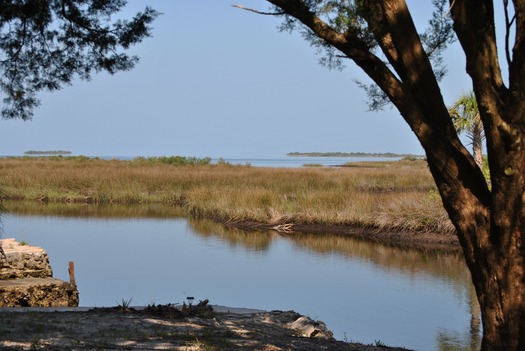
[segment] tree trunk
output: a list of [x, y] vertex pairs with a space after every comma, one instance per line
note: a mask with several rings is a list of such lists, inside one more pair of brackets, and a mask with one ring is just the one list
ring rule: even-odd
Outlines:
[[[483, 332], [482, 346], [481, 350], [494, 351], [525, 350], [525, 331], [524, 318], [525, 305], [523, 302], [523, 292], [525, 288], [523, 281], [523, 275], [515, 275], [508, 275], [498, 282], [501, 286], [496, 283], [496, 279], [492, 282], [487, 282], [485, 295], [487, 296], [482, 308]], [[515, 266], [508, 269], [518, 270], [520, 267]], [[504, 272], [500, 272], [500, 276], [506, 275]]]
[[[505, 254], [501, 251], [500, 255], [487, 255], [485, 262], [481, 262], [475, 271], [483, 270], [483, 276], [474, 278], [479, 274], [473, 274], [473, 279], [480, 304], [483, 324], [483, 334], [481, 350], [492, 351], [500, 351], [525, 350], [525, 278], [522, 254], [509, 252]], [[516, 231], [513, 235], [513, 240], [518, 239], [523, 235]]]
[[429, 168], [439, 190], [445, 208], [456, 229], [475, 288], [481, 311], [483, 326], [482, 351], [525, 351], [525, 29], [525, 0], [514, 0], [517, 28], [508, 88], [503, 83], [498, 60], [492, 0], [450, 0], [450, 9], [454, 22], [454, 28], [467, 57], [467, 71], [472, 79], [487, 143], [492, 189], [489, 188], [477, 161], [481, 154], [481, 141], [475, 144], [476, 161], [460, 142], [445, 104], [429, 58], [423, 46], [404, 0], [364, 0], [357, 2], [363, 16], [390, 66], [372, 52], [367, 42], [352, 29], [341, 33], [334, 30], [312, 11], [307, 2], [300, 0], [268, 0], [289, 15], [296, 18], [320, 38], [352, 60], [380, 87], [399, 111], [418, 138], [426, 153]]
[[[450, 1], [451, 12], [454, 22], [454, 29], [466, 55], [467, 73], [471, 76], [481, 119], [484, 125], [491, 176], [490, 215], [487, 223], [480, 222], [471, 234], [465, 224], [460, 221], [455, 222], [459, 238], [473, 236], [477, 238], [470, 249], [467, 245], [462, 245], [466, 256], [481, 307], [483, 326], [482, 350], [525, 350], [525, 151], [523, 147], [525, 140], [525, 30], [525, 0], [513, 0], [517, 22], [515, 43], [512, 60], [509, 64], [509, 87], [504, 85], [499, 64], [496, 41], [493, 0], [472, 0]], [[472, 211], [468, 203], [462, 211], [466, 213]]]

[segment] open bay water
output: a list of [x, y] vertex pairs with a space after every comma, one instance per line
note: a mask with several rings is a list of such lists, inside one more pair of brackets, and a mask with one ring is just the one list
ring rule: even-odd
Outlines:
[[[334, 167], [343, 165], [347, 163], [366, 162], [395, 161], [401, 158], [363, 157], [271, 157], [269, 158], [226, 158], [225, 161], [235, 165], [250, 165], [256, 167], [279, 167], [290, 168], [301, 167], [311, 165], [319, 165], [325, 167]], [[218, 162], [218, 159], [212, 159], [212, 163]]]
[[340, 236], [295, 234], [283, 236], [273, 232], [246, 232], [227, 229], [216, 223], [172, 216], [154, 216], [155, 209], [148, 210], [149, 216], [117, 217], [106, 209], [79, 206], [79, 214], [75, 216], [64, 206], [69, 215], [46, 214], [45, 208], [37, 215], [28, 215], [16, 210], [3, 218], [4, 237], [13, 237], [48, 250], [55, 277], [68, 281], [68, 262], [74, 260], [81, 306], [113, 306], [131, 299], [131, 305], [182, 303], [190, 295], [198, 300], [209, 299], [212, 304], [270, 310], [293, 310], [325, 322], [338, 339], [374, 344], [380, 343], [420, 350], [474, 350], [479, 348], [480, 331], [475, 322], [479, 316], [468, 271], [459, 252], [446, 253], [397, 248]]

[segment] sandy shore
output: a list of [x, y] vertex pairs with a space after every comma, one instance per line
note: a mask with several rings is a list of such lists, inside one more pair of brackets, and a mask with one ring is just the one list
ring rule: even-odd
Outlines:
[[279, 350], [300, 351], [357, 351], [404, 350], [404, 349], [348, 343], [334, 340], [330, 332], [322, 322], [313, 320], [291, 311], [276, 311], [270, 312], [214, 306], [212, 311], [181, 316], [168, 313], [172, 309], [165, 307], [151, 311], [137, 308], [124, 308], [120, 307], [91, 309], [81, 308], [0, 308], [0, 348], [4, 350], [183, 350], [187, 351], [214, 350], [256, 350], [275, 351]]

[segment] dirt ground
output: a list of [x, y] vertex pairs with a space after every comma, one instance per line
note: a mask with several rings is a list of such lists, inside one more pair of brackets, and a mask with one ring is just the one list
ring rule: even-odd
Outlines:
[[152, 310], [125, 308], [121, 306], [113, 308], [83, 309], [79, 308], [52, 309], [26, 308], [0, 308], [0, 349], [5, 350], [179, 350], [190, 351], [211, 350], [318, 351], [361, 351], [400, 350], [404, 349], [348, 343], [334, 340], [323, 322], [314, 321], [291, 311], [285, 312], [236, 311], [232, 312], [225, 308], [206, 309], [203, 313], [173, 313], [172, 307], [160, 306]]

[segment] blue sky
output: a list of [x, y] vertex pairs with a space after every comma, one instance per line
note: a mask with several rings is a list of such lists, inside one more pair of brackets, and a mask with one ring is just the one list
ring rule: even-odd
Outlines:
[[[130, 0], [123, 16], [131, 15], [150, 5], [164, 14], [154, 22], [153, 36], [131, 50], [142, 59], [134, 70], [113, 75], [98, 74], [89, 82], [79, 82], [56, 93], [39, 94], [42, 104], [36, 111], [32, 121], [0, 120], [0, 155], [20, 155], [29, 150], [70, 150], [76, 155], [103, 156], [146, 156], [177, 155], [202, 157], [247, 158], [278, 157], [294, 151], [389, 152], [423, 154], [420, 145], [396, 110], [387, 107], [384, 112], [368, 112], [365, 93], [354, 83], [354, 79], [367, 80], [359, 70], [350, 65], [343, 71], [331, 71], [319, 65], [315, 50], [297, 34], [282, 33], [277, 30], [279, 19], [258, 15], [230, 7], [237, 3], [264, 10], [268, 9], [268, 2], [261, 0], [220, 0], [206, 1], [184, 0]], [[465, 73], [465, 64], [459, 45], [455, 44], [445, 55], [449, 72], [442, 85], [444, 98], [449, 103], [461, 93], [470, 89], [470, 82]], [[430, 9], [430, 1], [411, 0], [408, 5], [417, 6], [415, 14]]]

